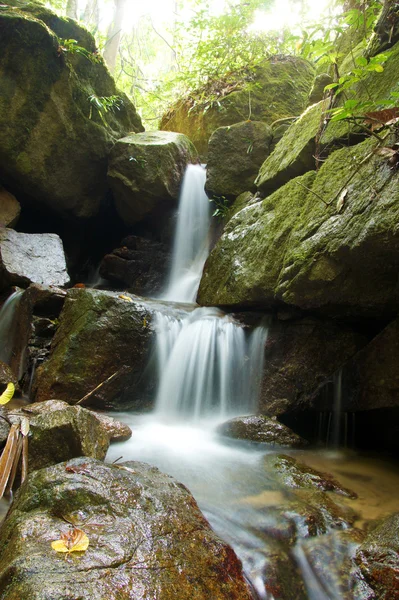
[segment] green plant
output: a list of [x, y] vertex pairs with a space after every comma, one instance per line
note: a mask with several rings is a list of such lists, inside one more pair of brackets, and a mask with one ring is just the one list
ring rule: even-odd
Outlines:
[[90, 51], [83, 47], [78, 45], [77, 40], [73, 39], [60, 39], [59, 41], [58, 54], [78, 54], [83, 56], [87, 59], [93, 63], [101, 62], [101, 58], [99, 54], [90, 52]]
[[98, 97], [97, 95], [93, 94], [87, 98], [89, 99], [90, 107], [89, 117], [91, 120], [93, 112], [92, 112], [94, 107], [97, 111], [101, 120], [105, 126], [109, 126], [105, 119], [105, 114], [116, 110], [120, 110], [123, 105], [123, 100], [120, 96], [116, 95]]
[[214, 213], [213, 211], [212, 216], [223, 219], [224, 218], [225, 218], [228, 212], [229, 208], [229, 200], [224, 196], [215, 196], [209, 199], [209, 201], [213, 203], [215, 208]]

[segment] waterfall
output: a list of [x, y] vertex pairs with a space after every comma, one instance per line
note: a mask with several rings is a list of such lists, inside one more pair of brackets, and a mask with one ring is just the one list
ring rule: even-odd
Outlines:
[[197, 292], [204, 264], [209, 251], [208, 235], [210, 224], [210, 216], [209, 201], [204, 191], [206, 175], [205, 169], [198, 165], [189, 165], [184, 176], [180, 197], [178, 214], [172, 258], [172, 262], [168, 285], [166, 290], [162, 296], [163, 300], [183, 302], [195, 302]]
[[14, 317], [23, 293], [22, 291], [16, 291], [9, 296], [0, 311], [0, 361], [9, 364], [11, 360], [14, 340]]
[[263, 350], [267, 333], [267, 329], [261, 325], [250, 334], [246, 334], [243, 328], [217, 308], [198, 308], [181, 320], [159, 313], [156, 320], [157, 338], [157, 352], [159, 375], [159, 386], [156, 402], [156, 411], [162, 418], [179, 419], [197, 419], [201, 417], [216, 417], [224, 418], [228, 416], [253, 412], [256, 408], [263, 364]]

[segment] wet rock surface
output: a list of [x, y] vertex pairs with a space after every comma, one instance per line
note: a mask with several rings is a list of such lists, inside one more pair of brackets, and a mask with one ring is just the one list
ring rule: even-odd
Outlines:
[[59, 326], [53, 340], [49, 359], [37, 370], [33, 392], [36, 401], [58, 398], [72, 404], [91, 393], [83, 405], [106, 409], [142, 407], [148, 399], [147, 388], [152, 383], [145, 378], [153, 338], [152, 319], [152, 310], [140, 299], [131, 297], [125, 294], [86, 289], [73, 289], [68, 292], [64, 307], [59, 318]]
[[92, 413], [100, 422], [109, 437], [110, 442], [120, 442], [128, 440], [132, 435], [132, 431], [128, 425], [117, 419], [113, 418], [108, 415], [96, 411], [92, 411]]
[[265, 456], [264, 460], [265, 468], [272, 471], [283, 486], [294, 489], [312, 489], [327, 492], [332, 492], [353, 499], [357, 497], [355, 493], [341, 485], [332, 475], [318, 471], [301, 462], [290, 456], [282, 454], [277, 455], [271, 454]]
[[226, 422], [218, 426], [217, 431], [221, 435], [236, 439], [244, 440], [254, 442], [259, 442], [276, 445], [295, 447], [302, 447], [307, 446], [308, 442], [296, 434], [290, 429], [273, 418], [262, 415], [251, 415], [237, 417]]
[[[242, 575], [241, 565], [232, 549], [220, 540], [212, 531], [186, 488], [154, 467], [142, 463], [132, 462], [111, 466], [92, 459], [81, 458], [32, 473], [23, 489], [19, 493], [0, 533], [0, 545], [8, 550], [0, 558], [0, 592], [4, 600], [15, 598], [34, 598], [38, 600], [78, 597], [82, 599], [133, 600], [155, 596], [161, 600], [207, 600], [211, 599], [250, 600], [251, 595]], [[51, 543], [72, 529], [66, 519], [85, 532], [90, 539], [87, 551], [66, 557], [52, 550]]]
[[207, 178], [205, 188], [209, 196], [223, 196], [235, 198], [245, 191], [257, 191], [254, 182], [260, 167], [270, 152], [270, 148], [273, 136], [273, 132], [270, 126], [260, 121], [246, 121], [229, 126], [218, 128], [212, 135], [209, 141], [207, 167]]
[[110, 436], [107, 429], [94, 413], [80, 406], [71, 406], [64, 402], [56, 400], [49, 401], [32, 404], [18, 411], [13, 411], [10, 415], [11, 421], [23, 416], [28, 417], [30, 422], [29, 453], [29, 472], [53, 465], [63, 461], [81, 456], [85, 456], [104, 460], [109, 446]]
[[164, 288], [170, 261], [170, 254], [162, 243], [151, 240], [138, 236], [128, 236], [121, 241], [121, 247], [117, 248], [103, 258], [100, 267], [100, 275], [106, 279], [127, 287], [131, 291], [139, 295], [156, 294]]
[[368, 533], [364, 541], [358, 549], [356, 553], [356, 562], [360, 569], [364, 578], [375, 593], [375, 597], [379, 600], [398, 600], [399, 596], [399, 512], [382, 520], [379, 524]]
[[66, 266], [66, 261], [62, 242], [57, 234], [29, 234], [17, 232], [11, 229], [0, 229], [0, 289], [13, 285], [25, 287], [33, 283], [65, 287], [69, 282], [69, 277]]
[[118, 213], [126, 225], [132, 225], [145, 219], [157, 218], [161, 214], [176, 206], [183, 175], [188, 164], [194, 164], [198, 162], [198, 156], [194, 146], [186, 136], [178, 133], [159, 131], [152, 131], [121, 138], [115, 145], [110, 153], [108, 165], [108, 180], [114, 195], [115, 203]]

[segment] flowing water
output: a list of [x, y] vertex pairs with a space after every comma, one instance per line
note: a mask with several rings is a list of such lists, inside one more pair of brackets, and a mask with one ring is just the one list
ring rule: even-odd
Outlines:
[[[305, 590], [309, 600], [340, 600], [349, 598], [339, 581], [339, 572], [346, 555], [332, 532], [322, 537], [333, 550], [331, 568], [338, 577], [320, 579], [319, 565], [306, 541], [296, 544], [293, 551], [282, 550], [277, 538], [284, 526], [277, 509], [294, 498], [293, 491], [283, 487], [265, 466], [265, 456], [283, 449], [228, 440], [217, 434], [217, 425], [235, 415], [253, 413], [256, 409], [263, 365], [263, 351], [267, 335], [267, 326], [262, 324], [251, 332], [218, 309], [192, 307], [187, 312], [172, 305], [169, 313], [164, 309], [156, 314], [158, 385], [155, 409], [151, 415], [124, 414], [119, 416], [134, 430], [130, 441], [111, 446], [108, 456], [109, 462], [120, 458], [147, 462], [174, 476], [188, 487], [216, 532], [234, 548], [241, 560], [255, 598], [262, 600], [276, 600], [265, 584], [275, 576], [270, 556], [285, 557], [280, 567], [282, 578], [288, 570], [293, 572], [292, 586]], [[199, 167], [190, 167], [182, 191], [171, 275], [164, 300], [194, 302], [208, 248], [209, 204], [203, 193], [204, 171]], [[359, 501], [344, 500], [359, 512], [359, 523], [388, 513], [394, 508], [386, 499], [399, 497], [399, 473], [386, 462], [377, 463], [370, 470], [370, 461], [354, 454], [319, 452], [288, 452], [322, 470], [333, 471], [343, 484], [359, 492]], [[341, 385], [337, 381], [335, 429], [339, 431], [339, 404], [341, 400]], [[303, 592], [291, 590], [289, 598], [304, 598]], [[277, 539], [265, 534], [276, 531]], [[197, 181], [194, 194], [192, 177]], [[354, 478], [353, 472], [362, 474]]]
[[14, 331], [15, 320], [14, 318], [20, 301], [22, 296], [23, 291], [16, 291], [9, 296], [3, 305], [0, 311], [0, 361], [9, 364], [12, 357], [13, 344], [15, 332]]
[[197, 292], [203, 267], [209, 251], [209, 244], [208, 235], [210, 227], [210, 212], [209, 201], [204, 191], [206, 176], [205, 169], [199, 165], [189, 165], [184, 176], [179, 203], [178, 217], [174, 241], [171, 270], [167, 288], [161, 299], [178, 302], [195, 302]]

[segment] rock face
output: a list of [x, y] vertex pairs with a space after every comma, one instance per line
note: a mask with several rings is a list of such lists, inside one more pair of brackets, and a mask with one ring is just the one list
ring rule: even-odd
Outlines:
[[[33, 473], [20, 491], [2, 528], [0, 544], [9, 550], [2, 554], [0, 564], [0, 592], [4, 600], [15, 598], [34, 598], [41, 599], [78, 597], [87, 600], [102, 598], [109, 600], [135, 599], [155, 597], [161, 600], [210, 600], [248, 600], [252, 597], [242, 575], [241, 565], [233, 551], [213, 533], [187, 489], [169, 476], [146, 464], [133, 462], [116, 465], [105, 465], [92, 459], [81, 458]], [[51, 542], [57, 540], [72, 527], [63, 519], [66, 515], [79, 528], [83, 529], [89, 538], [89, 549], [66, 560], [65, 556], [52, 550]]]
[[218, 426], [217, 431], [222, 435], [236, 439], [284, 446], [297, 447], [303, 447], [307, 445], [307, 441], [297, 435], [287, 427], [279, 422], [275, 419], [261, 415], [251, 415], [247, 416], [234, 418]]
[[[96, 51], [94, 39], [88, 32], [69, 19], [61, 19], [38, 3], [9, 0], [1, 5], [0, 16], [0, 85], [2, 92], [0, 100], [0, 178], [12, 189], [30, 198], [34, 205], [49, 208], [54, 213], [75, 218], [89, 218], [97, 213], [107, 190], [106, 173], [108, 153], [116, 139], [132, 131], [142, 131], [142, 124], [127, 96], [117, 91], [113, 80]], [[110, 110], [103, 114], [96, 106], [96, 99], [108, 98], [118, 96], [118, 110]], [[62, 48], [62, 40], [77, 40], [77, 44], [65, 43]]]
[[121, 241], [121, 247], [104, 257], [100, 266], [100, 275], [106, 279], [116, 282], [125, 286], [134, 293], [142, 296], [148, 294], [154, 295], [160, 292], [165, 285], [170, 259], [170, 255], [163, 244], [158, 242], [137, 236], [129, 236]]
[[221, 127], [214, 131], [209, 141], [207, 168], [207, 177], [205, 189], [210, 196], [214, 195], [218, 196], [235, 197], [246, 191], [256, 191], [254, 182], [260, 167], [270, 152], [270, 148], [273, 137], [273, 132], [270, 126], [263, 122], [257, 121], [246, 121], [231, 126]]
[[174, 108], [162, 118], [160, 125], [161, 129], [180, 132], [185, 134], [192, 140], [202, 157], [207, 155], [208, 140], [213, 132], [219, 127], [241, 122], [249, 118], [271, 124], [280, 118], [297, 116], [302, 113], [306, 106], [314, 75], [314, 68], [306, 61], [297, 57], [274, 57], [267, 61], [253, 72], [248, 80], [243, 75], [243, 80], [229, 93], [223, 97], [219, 97], [217, 102], [208, 106], [208, 110], [204, 111], [204, 105], [195, 107], [192, 98], [184, 99], [178, 102]]
[[20, 215], [21, 208], [19, 203], [15, 197], [6, 190], [0, 185], [0, 225], [7, 227], [13, 228], [16, 224]]
[[399, 514], [397, 513], [382, 521], [376, 528], [371, 531], [356, 552], [356, 561], [359, 566], [364, 578], [374, 591], [378, 600], [399, 600]]
[[57, 286], [65, 286], [70, 282], [66, 267], [66, 262], [62, 242], [57, 234], [30, 234], [20, 233], [10, 229], [0, 229], [0, 289], [13, 285], [26, 286], [32, 283]]
[[261, 202], [243, 209], [229, 221], [223, 235], [207, 260], [199, 292], [199, 303], [209, 305], [277, 307], [283, 303], [306, 309], [318, 310], [331, 316], [388, 317], [395, 314], [398, 303], [399, 233], [398, 173], [391, 169], [386, 159], [375, 154], [376, 140], [369, 139], [354, 147], [344, 148], [333, 153], [317, 173], [309, 172], [301, 178], [294, 179]]
[[147, 399], [145, 393], [147, 383], [145, 373], [149, 358], [153, 334], [151, 326], [152, 312], [140, 299], [129, 302], [126, 295], [116, 293], [85, 289], [73, 289], [68, 292], [64, 307], [59, 319], [59, 326], [53, 341], [49, 359], [38, 369], [34, 384], [34, 396], [37, 401], [57, 398], [73, 404], [101, 384], [105, 383], [84, 403], [103, 408], [125, 408], [142, 406]]
[[258, 410], [265, 414], [280, 415], [290, 412], [297, 412], [317, 406], [315, 401], [320, 388], [351, 358], [364, 346], [367, 340], [347, 326], [337, 324], [333, 321], [305, 317], [285, 321], [279, 320], [272, 321], [269, 327], [266, 345], [263, 378]]
[[[20, 414], [29, 417], [31, 434], [29, 438], [29, 472], [53, 465], [63, 461], [82, 456], [104, 460], [109, 446], [110, 438], [104, 426], [94, 413], [80, 406], [70, 406], [66, 403], [55, 400], [29, 405], [23, 410], [13, 414]], [[16, 416], [10, 416], [11, 421]]]
[[118, 213], [127, 225], [132, 225], [154, 214], [161, 214], [177, 202], [180, 186], [187, 164], [198, 162], [198, 156], [194, 147], [188, 138], [180, 133], [154, 131], [129, 136], [121, 139], [115, 144], [109, 157], [108, 180], [114, 194], [115, 202]]

